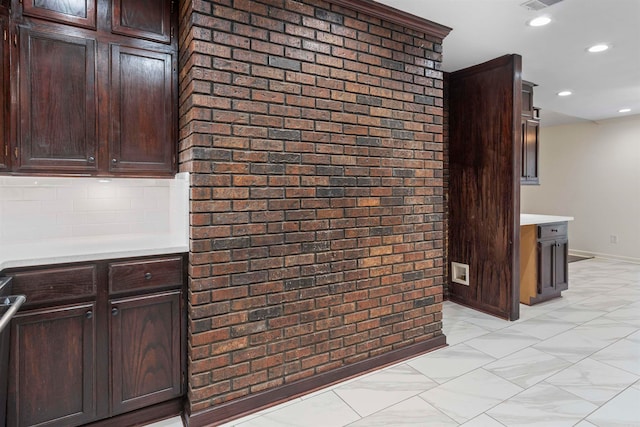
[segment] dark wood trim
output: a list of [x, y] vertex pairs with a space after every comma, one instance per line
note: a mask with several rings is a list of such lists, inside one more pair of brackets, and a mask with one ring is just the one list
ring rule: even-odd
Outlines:
[[118, 427], [125, 426], [144, 425], [183, 414], [184, 402], [182, 397], [168, 401], [134, 411], [110, 418], [94, 422], [85, 426], [90, 427]]
[[328, 0], [328, 2], [374, 17], [415, 30], [422, 32], [428, 35], [436, 37], [441, 40], [445, 38], [450, 32], [452, 28], [425, 19], [397, 9], [386, 5], [369, 0]]
[[248, 414], [314, 391], [327, 386], [400, 361], [405, 360], [436, 349], [446, 346], [446, 338], [443, 334], [431, 339], [398, 349], [324, 373], [273, 389], [261, 392], [225, 403], [210, 409], [190, 414], [185, 413], [186, 424], [190, 427], [201, 427], [221, 424]]
[[472, 309], [478, 311], [482, 312], [486, 314], [491, 315], [504, 320], [509, 320], [505, 315], [491, 306], [480, 303], [475, 302], [472, 304], [463, 298], [454, 294], [450, 294], [448, 300], [452, 302]]

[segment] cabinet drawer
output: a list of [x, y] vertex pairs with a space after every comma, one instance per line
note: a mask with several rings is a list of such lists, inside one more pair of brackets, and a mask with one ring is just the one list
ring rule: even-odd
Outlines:
[[93, 264], [73, 267], [51, 268], [21, 272], [9, 273], [13, 278], [13, 294], [25, 294], [27, 299], [24, 307], [45, 303], [61, 303], [70, 300], [78, 300], [96, 296], [97, 282], [97, 266]]
[[555, 224], [547, 224], [538, 226], [538, 239], [547, 239], [561, 237], [567, 237], [567, 223], [557, 223]]
[[109, 264], [109, 294], [115, 294], [127, 292], [134, 290], [149, 290], [183, 286], [182, 256], [175, 257], [134, 261], [119, 262]]

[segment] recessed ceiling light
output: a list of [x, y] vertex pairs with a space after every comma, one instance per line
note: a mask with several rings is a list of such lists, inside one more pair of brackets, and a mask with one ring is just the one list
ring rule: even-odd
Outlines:
[[563, 97], [571, 95], [572, 93], [571, 91], [565, 90], [566, 91], [562, 91], [558, 93], [557, 94], [557, 95]]
[[626, 113], [631, 111], [631, 109], [629, 108], [624, 108], [617, 111], [620, 113]]
[[548, 17], [544, 16], [540, 16], [529, 21], [528, 24], [530, 26], [537, 27], [546, 25], [550, 23], [551, 19]]
[[609, 49], [609, 46], [606, 44], [597, 44], [588, 48], [587, 50], [592, 53], [596, 53], [605, 51]]

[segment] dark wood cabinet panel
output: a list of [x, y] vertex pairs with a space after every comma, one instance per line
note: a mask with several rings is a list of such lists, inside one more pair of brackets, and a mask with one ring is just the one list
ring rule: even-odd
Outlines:
[[18, 294], [24, 294], [27, 298], [24, 308], [45, 304], [62, 303], [72, 300], [96, 298], [97, 292], [97, 266], [93, 264], [80, 266], [39, 269], [35, 271], [25, 271], [12, 274], [14, 291]]
[[95, 39], [74, 37], [48, 31], [20, 27], [20, 105], [19, 170], [45, 171], [97, 172], [96, 78]]
[[520, 237], [519, 216], [520, 187], [519, 183], [521, 100], [520, 80], [521, 70], [521, 56], [507, 55], [479, 65], [451, 73], [449, 84], [449, 261], [469, 265], [469, 286], [449, 281], [450, 299], [504, 318], [515, 320], [519, 315], [519, 241]]
[[109, 292], [111, 295], [134, 291], [149, 290], [161, 290], [164, 288], [180, 286], [183, 280], [184, 275], [183, 270], [183, 261], [182, 257], [173, 257], [167, 258], [155, 259], [147, 261], [128, 261], [109, 264]]
[[24, 15], [66, 24], [92, 29], [96, 29], [97, 20], [96, 19], [97, 13], [96, 0], [21, 0]]
[[534, 113], [533, 93], [533, 89], [536, 85], [533, 83], [525, 81], [522, 81], [522, 116], [529, 118], [533, 117]]
[[0, 8], [0, 32], [2, 35], [2, 39], [0, 39], [0, 171], [8, 169], [10, 165], [10, 152], [8, 119], [9, 117], [9, 49], [9, 29], [8, 18]]
[[173, 1], [159, 0], [112, 0], [112, 31], [117, 34], [126, 35], [132, 37], [146, 39], [167, 44], [171, 42], [171, 10]]
[[115, 300], [111, 301], [111, 358], [113, 391], [112, 392], [112, 408], [115, 413], [121, 413], [167, 400], [181, 395], [181, 356], [180, 331], [181, 327], [180, 302], [180, 290], [168, 293], [158, 294], [135, 298]]
[[95, 350], [95, 342], [94, 303], [27, 313], [15, 317], [12, 326], [12, 338], [10, 371], [18, 374], [10, 376], [7, 426], [75, 426], [84, 424], [95, 417], [96, 400], [94, 360]]
[[555, 263], [555, 241], [542, 241], [538, 242], [538, 295], [545, 295], [555, 291], [553, 268]]
[[175, 100], [172, 75], [174, 56], [169, 53], [116, 45], [111, 45], [111, 121], [109, 146], [110, 150], [110, 172], [151, 172], [172, 174], [175, 169], [175, 153], [173, 111]]
[[560, 291], [568, 289], [568, 239], [566, 238], [556, 240], [554, 263], [554, 281], [556, 290]]

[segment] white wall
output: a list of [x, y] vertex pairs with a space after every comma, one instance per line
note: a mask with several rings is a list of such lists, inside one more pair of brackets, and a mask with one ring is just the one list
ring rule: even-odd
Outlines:
[[[553, 214], [576, 217], [569, 225], [569, 243], [571, 252], [623, 259], [640, 262], [640, 115], [606, 120], [595, 123], [591, 122], [549, 127], [543, 127], [540, 132], [539, 186], [521, 186], [521, 212], [526, 213]], [[611, 235], [617, 236], [618, 244], [611, 243]]]
[[188, 204], [189, 178], [187, 173], [179, 174], [173, 179], [137, 179], [122, 178], [112, 179], [86, 178], [18, 177], [6, 176], [0, 177], [0, 248], [33, 241], [103, 236], [165, 234], [188, 236]]

